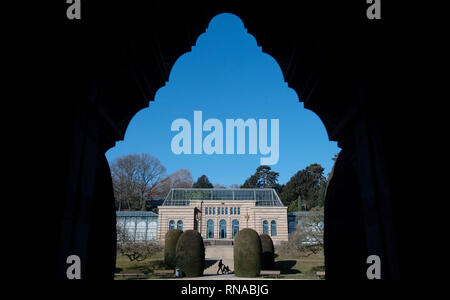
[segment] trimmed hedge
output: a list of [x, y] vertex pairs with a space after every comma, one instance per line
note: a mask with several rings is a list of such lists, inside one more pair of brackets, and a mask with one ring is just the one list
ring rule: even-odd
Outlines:
[[179, 237], [176, 248], [176, 267], [180, 269], [183, 275], [189, 277], [197, 277], [203, 275], [205, 260], [205, 250], [203, 240], [200, 234], [195, 230], [187, 230]]
[[262, 249], [262, 269], [265, 270], [273, 270], [274, 268], [274, 247], [273, 242], [270, 236], [266, 234], [261, 234], [260, 237]]
[[176, 258], [176, 248], [177, 242], [183, 231], [176, 229], [171, 229], [166, 233], [165, 237], [164, 258], [164, 262], [166, 267], [171, 268], [175, 268]]
[[261, 269], [262, 261], [262, 252], [261, 241], [259, 236], [257, 232], [249, 228], [245, 228], [237, 233], [234, 239], [234, 269], [236, 277], [258, 277]]

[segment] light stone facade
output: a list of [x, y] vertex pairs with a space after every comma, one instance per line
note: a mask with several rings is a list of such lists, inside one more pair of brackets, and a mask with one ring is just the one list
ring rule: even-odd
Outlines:
[[[177, 228], [177, 223], [181, 221], [183, 230], [194, 229], [200, 231], [204, 240], [233, 240], [233, 221], [238, 223], [238, 229], [251, 228], [261, 234], [264, 232], [264, 224], [266, 221], [266, 233], [270, 235], [275, 245], [288, 240], [287, 207], [283, 206], [277, 195], [275, 200], [273, 200], [276, 205], [257, 205], [258, 200], [232, 200], [226, 199], [212, 200], [208, 199], [196, 200], [189, 200], [189, 204], [177, 205], [163, 205], [158, 207], [159, 211], [158, 228], [158, 241], [163, 244], [165, 235], [170, 228], [170, 223], [172, 220], [174, 228]], [[208, 226], [208, 221], [213, 222], [213, 226]]]

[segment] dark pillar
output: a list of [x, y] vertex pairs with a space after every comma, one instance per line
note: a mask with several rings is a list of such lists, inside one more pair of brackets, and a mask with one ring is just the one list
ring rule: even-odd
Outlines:
[[71, 255], [79, 255], [81, 262], [81, 279], [113, 278], [115, 262], [116, 237], [115, 232], [115, 214], [113, 190], [108, 163], [104, 155], [105, 147], [105, 137], [110, 137], [105, 132], [105, 128], [95, 111], [88, 105], [78, 105], [76, 109], [72, 130], [72, 139], [70, 143], [70, 153], [68, 159], [69, 163], [67, 169], [66, 179], [66, 195], [62, 198], [63, 204], [58, 226], [58, 254], [56, 264], [56, 279], [66, 279], [66, 271], [68, 266], [66, 262], [67, 257]]
[[88, 244], [86, 260], [86, 274], [85, 279], [113, 279], [114, 276], [116, 255], [116, 224], [115, 205], [112, 182], [108, 162], [104, 156], [100, 162], [96, 174], [94, 190], [92, 201], [92, 209]]
[[363, 209], [360, 188], [354, 166], [354, 154], [351, 148], [349, 149], [344, 148], [340, 153], [335, 164], [332, 178], [329, 183], [325, 200], [324, 244], [326, 275], [327, 279], [364, 279], [366, 275], [366, 263], [367, 255], [365, 226], [363, 216]]
[[372, 255], [379, 255], [381, 262], [381, 279], [400, 279], [399, 263], [397, 251], [397, 240], [393, 221], [391, 203], [391, 189], [388, 182], [385, 157], [385, 151], [380, 126], [377, 122], [373, 114], [374, 109], [365, 107], [357, 117], [356, 124], [354, 128], [356, 145], [356, 169], [361, 190], [361, 195], [363, 203], [363, 212], [366, 230], [367, 256]]

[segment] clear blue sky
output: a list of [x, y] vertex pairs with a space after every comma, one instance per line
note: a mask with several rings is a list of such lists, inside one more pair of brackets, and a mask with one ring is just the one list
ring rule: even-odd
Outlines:
[[[237, 16], [230, 14], [220, 14], [212, 19], [205, 33], [200, 36], [190, 52], [183, 55], [177, 60], [171, 71], [169, 80], [164, 87], [159, 89], [149, 107], [138, 112], [129, 124], [124, 141], [119, 142], [105, 154], [110, 162], [117, 157], [134, 153], [148, 153], [159, 158], [162, 163], [167, 169], [168, 174], [182, 168], [189, 169], [195, 181], [201, 174], [206, 174], [212, 183], [225, 185], [242, 184], [255, 170], [260, 164], [261, 154], [230, 155], [192, 155], [175, 155], [171, 150], [171, 140], [178, 133], [171, 131], [171, 123], [178, 118], [189, 119], [193, 128], [194, 124], [193, 118], [195, 109], [203, 111], [203, 122], [212, 117], [221, 120], [224, 127], [224, 149], [225, 147], [225, 119], [279, 119], [280, 153], [278, 163], [270, 167], [280, 173], [280, 183], [286, 183], [296, 172], [312, 163], [320, 163], [325, 169], [325, 176], [329, 173], [333, 163], [332, 158], [339, 150], [337, 143], [328, 141], [326, 130], [319, 118], [312, 112], [305, 109], [298, 99], [299, 95], [287, 86], [280, 68], [274, 58], [263, 52], [252, 35], [248, 34], [243, 23]], [[204, 132], [203, 138], [209, 133]]]

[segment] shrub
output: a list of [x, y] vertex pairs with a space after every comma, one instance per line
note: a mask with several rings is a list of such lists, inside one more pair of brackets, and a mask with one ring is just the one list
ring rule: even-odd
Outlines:
[[258, 277], [261, 269], [262, 253], [261, 241], [257, 232], [249, 228], [245, 228], [237, 233], [234, 240], [234, 267], [236, 276], [241, 277]]
[[262, 269], [266, 270], [270, 270], [274, 269], [274, 247], [273, 242], [270, 236], [266, 234], [261, 234], [260, 236], [262, 251]]
[[176, 267], [180, 269], [183, 275], [190, 277], [195, 277], [203, 275], [205, 259], [205, 250], [203, 240], [200, 234], [195, 230], [187, 230], [179, 237], [176, 248]]
[[307, 215], [303, 215], [301, 222], [297, 227], [295, 231], [289, 234], [288, 242], [282, 242], [277, 248], [277, 252], [280, 256], [294, 258], [306, 257], [315, 254], [321, 253], [323, 250], [323, 233], [324, 212], [322, 207], [315, 207], [310, 210]]
[[172, 229], [167, 232], [165, 236], [164, 258], [164, 262], [167, 267], [170, 268], [175, 268], [176, 258], [176, 248], [177, 242], [183, 231], [176, 229]]
[[160, 251], [161, 251], [161, 247], [155, 242], [150, 241], [148, 242], [129, 242], [118, 244], [119, 253], [128, 257], [130, 261], [142, 261]]

